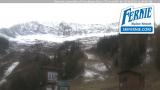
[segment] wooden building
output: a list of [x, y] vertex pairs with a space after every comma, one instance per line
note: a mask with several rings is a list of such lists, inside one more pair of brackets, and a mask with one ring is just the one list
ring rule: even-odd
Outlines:
[[143, 90], [145, 83], [144, 79], [144, 75], [138, 72], [133, 71], [129, 70], [127, 71], [120, 71], [122, 72], [118, 73], [119, 77], [119, 90]]
[[59, 80], [61, 76], [60, 75], [62, 71], [62, 69], [60, 68], [56, 68], [52, 66], [48, 66], [50, 65], [42, 67], [42, 81], [40, 85], [41, 85], [41, 90], [58, 90], [58, 80]]

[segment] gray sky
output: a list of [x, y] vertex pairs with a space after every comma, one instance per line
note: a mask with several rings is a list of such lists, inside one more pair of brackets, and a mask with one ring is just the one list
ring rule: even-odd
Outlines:
[[132, 4], [128, 3], [120, 3], [122, 4], [114, 3], [1, 3], [0, 6], [0, 28], [5, 27], [9, 27], [16, 24], [21, 23], [23, 23], [33, 21], [37, 21], [41, 23], [48, 24], [53, 23], [62, 22], [62, 21], [70, 23], [71, 22], [75, 23], [94, 24], [106, 24], [111, 23], [118, 22], [120, 17], [120, 13], [122, 9], [127, 7], [130, 6], [139, 7], [141, 6], [154, 5], [155, 9], [155, 22], [158, 24], [160, 24], [160, 11], [157, 9], [160, 9], [160, 4], [156, 4], [150, 3], [146, 4], [140, 3], [139, 4], [133, 3]]

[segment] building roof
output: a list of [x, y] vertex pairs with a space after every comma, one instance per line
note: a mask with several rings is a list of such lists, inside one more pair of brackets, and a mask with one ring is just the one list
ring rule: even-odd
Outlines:
[[59, 68], [52, 66], [44, 66], [41, 68], [45, 69], [56, 70], [63, 70], [63, 68]]
[[134, 67], [129, 69], [120, 69], [116, 70], [118, 71], [118, 74], [122, 72], [125, 72], [123, 73], [127, 72], [131, 72], [144, 74], [144, 69], [142, 65], [138, 65]]
[[119, 75], [122, 74], [128, 73], [132, 73], [136, 75], [141, 75], [139, 76], [143, 75], [139, 72], [134, 71], [130, 70], [125, 70], [127, 71], [122, 71], [118, 73]]

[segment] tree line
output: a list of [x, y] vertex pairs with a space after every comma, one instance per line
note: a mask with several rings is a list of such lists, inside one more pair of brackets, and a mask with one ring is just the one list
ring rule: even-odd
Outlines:
[[[130, 35], [132, 34], [127, 35], [125, 34], [115, 35], [117, 36], [104, 37], [99, 40], [97, 44], [96, 51], [97, 51], [99, 56], [105, 58], [111, 58], [107, 60], [113, 61], [112, 66], [116, 66], [119, 69], [124, 70], [128, 70], [133, 68], [139, 65], [143, 64], [143, 62], [146, 56], [145, 57], [147, 48], [152, 48], [153, 58], [151, 59], [155, 62], [155, 66], [160, 69], [160, 34], [160, 26], [159, 26], [155, 28], [155, 34], [151, 35], [147, 35], [135, 34]], [[102, 59], [102, 61], [106, 62], [106, 59]]]

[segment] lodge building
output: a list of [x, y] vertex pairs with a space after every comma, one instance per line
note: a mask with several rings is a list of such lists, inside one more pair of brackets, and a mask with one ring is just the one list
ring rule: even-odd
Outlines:
[[130, 70], [126, 70], [128, 71], [120, 71], [122, 72], [118, 73], [119, 77], [119, 90], [144, 90], [145, 83], [144, 79], [144, 75], [139, 72], [134, 71]]

